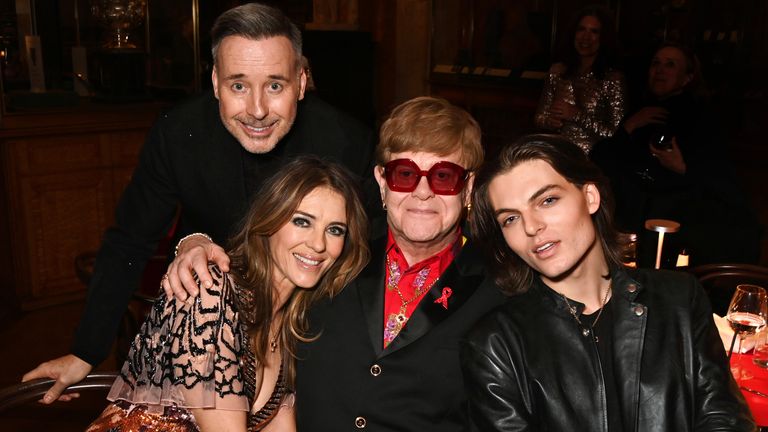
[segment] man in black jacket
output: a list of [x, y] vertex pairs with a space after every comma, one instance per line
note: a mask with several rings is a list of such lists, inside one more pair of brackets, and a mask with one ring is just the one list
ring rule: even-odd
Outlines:
[[511, 296], [507, 303], [482, 319], [462, 341], [460, 356], [467, 390], [471, 428], [477, 431], [691, 431], [757, 431], [753, 420], [733, 377], [704, 291], [694, 277], [687, 273], [624, 268], [619, 259], [620, 246], [612, 222], [612, 199], [604, 176], [576, 145], [556, 135], [530, 135], [505, 148], [477, 176], [470, 229], [477, 240], [485, 246], [497, 284]]
[[218, 18], [212, 30], [212, 51], [215, 62], [212, 77], [214, 89], [172, 110], [160, 118], [149, 133], [136, 170], [118, 205], [115, 225], [106, 232], [96, 260], [85, 310], [77, 331], [71, 354], [43, 363], [23, 377], [23, 381], [43, 377], [55, 378], [56, 382], [43, 398], [44, 403], [71, 398], [60, 393], [69, 385], [79, 381], [107, 356], [122, 316], [134, 290], [138, 287], [145, 264], [171, 226], [177, 213], [179, 217], [175, 235], [179, 238], [198, 232], [208, 233], [218, 243], [224, 244], [248, 207], [249, 198], [266, 178], [294, 155], [311, 154], [337, 159], [357, 175], [368, 177], [371, 170], [372, 136], [369, 130], [311, 95], [305, 95], [306, 75], [301, 65], [301, 35], [295, 25], [277, 9], [257, 4], [248, 4], [228, 10]]

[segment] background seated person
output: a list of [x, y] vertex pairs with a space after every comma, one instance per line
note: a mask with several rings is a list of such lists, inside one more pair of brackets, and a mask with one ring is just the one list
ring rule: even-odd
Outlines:
[[318, 335], [308, 334], [305, 314], [310, 306], [323, 297], [334, 297], [361, 269], [368, 260], [366, 216], [354, 181], [342, 166], [305, 156], [287, 164], [265, 183], [230, 248], [232, 273], [223, 273], [213, 264], [209, 269], [213, 279], [210, 288], [198, 287], [200, 295], [190, 302], [164, 296], [158, 299], [133, 344], [127, 360], [109, 394], [113, 402], [89, 428], [88, 432], [127, 432], [152, 426], [152, 430], [209, 431], [235, 431], [258, 430], [265, 426], [278, 431], [295, 430], [292, 397], [295, 376], [294, 357], [297, 341], [307, 342]]
[[718, 119], [704, 98], [698, 61], [690, 50], [679, 45], [667, 44], [656, 50], [648, 72], [647, 97], [643, 106], [626, 118], [612, 139], [598, 143], [590, 156], [610, 178], [617, 200], [617, 223], [621, 230], [640, 234], [639, 259], [641, 265], [651, 266], [655, 255], [656, 233], [644, 230], [644, 221], [653, 218], [670, 219], [681, 223], [681, 231], [664, 239], [672, 258], [684, 247], [690, 254], [690, 266], [718, 262], [756, 262], [759, 257], [760, 228], [755, 215], [734, 177], [728, 162], [728, 144]]

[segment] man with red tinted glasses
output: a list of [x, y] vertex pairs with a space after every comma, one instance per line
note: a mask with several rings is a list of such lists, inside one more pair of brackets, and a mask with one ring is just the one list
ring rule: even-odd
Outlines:
[[436, 163], [427, 171], [421, 170], [415, 162], [409, 159], [396, 159], [386, 163], [384, 167], [385, 179], [390, 190], [396, 192], [413, 192], [420, 182], [421, 177], [426, 177], [430, 188], [435, 194], [444, 195], [455, 195], [462, 191], [469, 173], [461, 166], [451, 162], [443, 161]]
[[467, 430], [465, 407], [467, 402], [458, 361], [458, 341], [477, 319], [504, 300], [485, 273], [483, 262], [462, 234], [461, 224], [468, 211], [474, 171], [481, 165], [483, 157], [479, 127], [469, 114], [441, 99], [421, 97], [406, 102], [395, 108], [382, 127], [376, 153], [378, 165], [374, 169], [387, 219], [387, 228], [374, 234], [371, 244], [372, 260], [359, 277], [336, 297], [321, 304], [310, 313], [310, 334], [320, 337], [297, 347], [297, 424], [299, 430], [334, 431], [366, 427], [375, 430], [459, 431]]

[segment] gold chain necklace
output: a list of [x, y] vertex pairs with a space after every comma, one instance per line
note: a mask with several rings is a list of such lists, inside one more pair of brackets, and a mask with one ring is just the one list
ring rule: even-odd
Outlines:
[[270, 323], [270, 328], [269, 332], [272, 333], [274, 330], [274, 334], [269, 341], [269, 348], [271, 353], [273, 353], [277, 350], [278, 346], [278, 341], [283, 329], [283, 325], [284, 315], [281, 311], [272, 316], [272, 322], [275, 323], [277, 316], [275, 315], [279, 314], [279, 320], [277, 329], [271, 328], [275, 325]]
[[566, 297], [566, 296], [561, 293], [560, 294], [566, 304], [571, 315], [575, 320], [579, 326], [582, 330], [582, 335], [587, 338], [591, 333], [595, 342], [599, 342], [599, 339], [595, 333], [594, 335], [594, 329], [598, 322], [606, 305], [609, 294], [612, 288], [612, 283], [609, 283], [608, 289], [607, 289], [602, 301], [600, 309], [598, 312], [597, 316], [592, 324], [589, 328], [583, 325], [576, 312], [576, 307], [572, 306]]
[[[423, 293], [427, 291], [439, 281], [439, 277], [434, 280], [430, 285], [423, 285], [417, 289], [413, 296], [409, 299], [406, 300], [399, 287], [399, 277], [395, 279], [390, 277], [387, 283], [388, 289], [395, 291], [401, 302], [399, 312], [396, 316], [397, 321], [403, 325], [407, 320], [406, 311], [408, 305], [420, 297]], [[392, 263], [387, 255], [386, 261], [387, 267], [390, 271], [390, 275], [392, 272]]]

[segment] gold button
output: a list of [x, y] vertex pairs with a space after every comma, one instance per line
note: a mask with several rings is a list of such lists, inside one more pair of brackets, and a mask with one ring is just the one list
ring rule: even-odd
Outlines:
[[644, 310], [643, 306], [636, 306], [634, 309], [634, 311], [635, 315], [639, 317], [643, 315], [644, 314]]
[[380, 366], [376, 364], [374, 364], [370, 369], [370, 373], [375, 377], [380, 375], [382, 371]]
[[366, 426], [367, 421], [366, 420], [364, 417], [358, 416], [360, 417], [356, 417], [355, 422], [355, 426], [359, 429], [365, 428]]
[[631, 293], [632, 293], [636, 292], [637, 288], [638, 287], [634, 284], [628, 284], [627, 287], [627, 291]]

